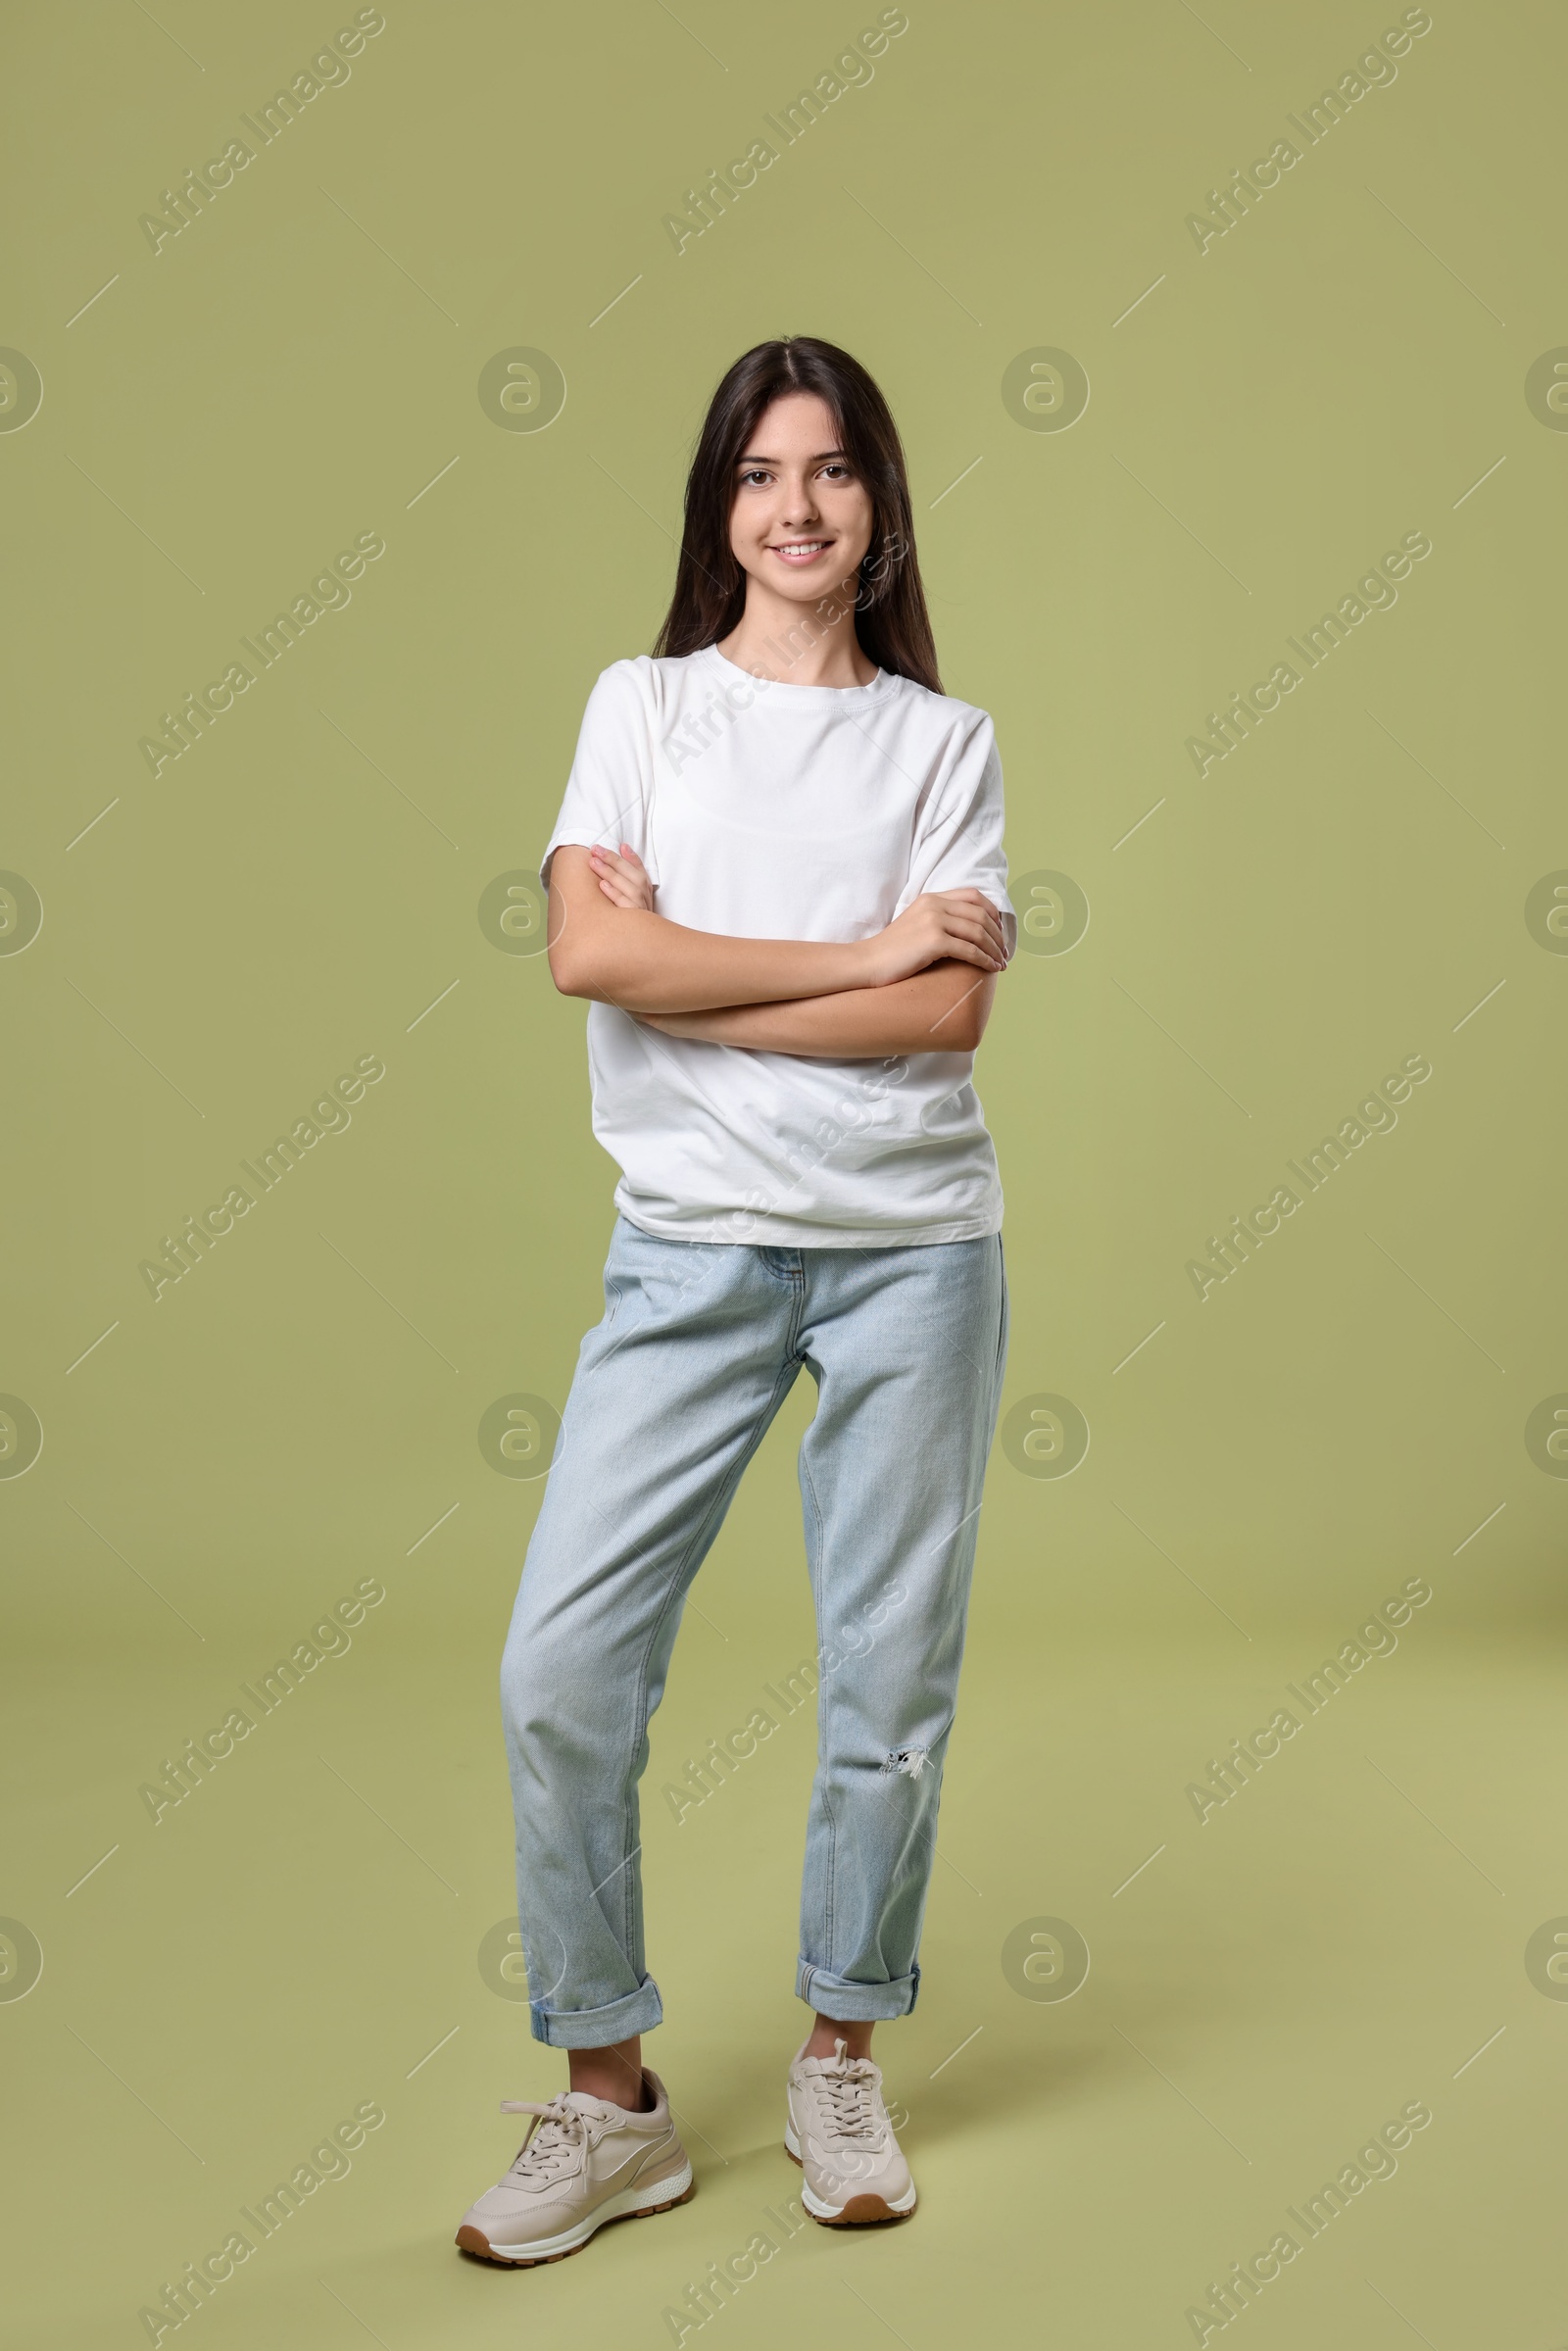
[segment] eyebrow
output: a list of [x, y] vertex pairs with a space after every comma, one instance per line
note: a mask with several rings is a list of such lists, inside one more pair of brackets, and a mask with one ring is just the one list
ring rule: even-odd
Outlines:
[[[777, 465], [782, 462], [779, 458], [753, 454], [740, 457], [735, 463], [742, 467], [754, 465]], [[847, 460], [849, 454], [841, 448], [818, 454], [806, 461], [812, 465], [835, 460]]]

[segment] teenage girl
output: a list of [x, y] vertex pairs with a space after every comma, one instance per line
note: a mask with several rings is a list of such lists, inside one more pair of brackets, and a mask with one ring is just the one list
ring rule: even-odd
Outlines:
[[1005, 891], [1002, 776], [989, 716], [943, 693], [915, 553], [903, 447], [881, 391], [847, 352], [797, 336], [757, 346], [733, 365], [715, 391], [691, 468], [674, 596], [654, 655], [615, 661], [593, 688], [561, 814], [544, 855], [552, 976], [563, 993], [587, 998], [594, 1133], [620, 1165], [602, 1323], [584, 1341], [505, 1650], [503, 1703], [515, 1815], [519, 1911], [534, 2037], [567, 2051], [570, 2088], [540, 2105], [516, 2161], [464, 2217], [458, 2245], [489, 2260], [528, 2266], [577, 2250], [609, 2219], [666, 2210], [694, 2189], [662, 2082], [642, 2061], [641, 2038], [663, 2015], [643, 1939], [638, 1787], [685, 1599], [745, 1468], [804, 1365], [819, 1392], [799, 1458], [806, 1543], [819, 1636], [818, 1758], [807, 1831], [797, 1991], [815, 2021], [788, 2070], [786, 2150], [804, 2167], [804, 2207], [825, 2225], [895, 2221], [913, 2211], [916, 2192], [884, 2107], [872, 2027], [911, 2010], [944, 1759], [954, 1716], [981, 1495], [1008, 1334], [999, 1173], [970, 1070], [1016, 930]]

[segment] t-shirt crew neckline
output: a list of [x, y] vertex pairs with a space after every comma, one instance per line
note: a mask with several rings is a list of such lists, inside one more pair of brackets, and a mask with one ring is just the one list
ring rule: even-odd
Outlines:
[[906, 682], [899, 675], [878, 669], [876, 676], [865, 685], [850, 687], [813, 686], [764, 679], [729, 661], [712, 645], [693, 656], [694, 661], [710, 669], [724, 688], [733, 687], [737, 681], [744, 681], [766, 707], [800, 708], [823, 710], [839, 708], [852, 710], [892, 699]]

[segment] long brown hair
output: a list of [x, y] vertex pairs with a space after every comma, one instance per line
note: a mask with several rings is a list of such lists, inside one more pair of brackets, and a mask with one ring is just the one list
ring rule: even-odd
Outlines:
[[671, 604], [654, 649], [656, 657], [681, 657], [714, 646], [738, 625], [745, 605], [747, 574], [730, 550], [736, 465], [765, 408], [782, 395], [804, 392], [819, 396], [834, 417], [840, 446], [870, 494], [874, 518], [855, 610], [856, 634], [864, 653], [883, 670], [908, 678], [936, 694], [943, 690], [913, 538], [911, 506], [903, 446], [886, 400], [872, 377], [850, 354], [828, 342], [804, 335], [763, 342], [733, 363], [712, 396], [686, 485], [684, 529]]

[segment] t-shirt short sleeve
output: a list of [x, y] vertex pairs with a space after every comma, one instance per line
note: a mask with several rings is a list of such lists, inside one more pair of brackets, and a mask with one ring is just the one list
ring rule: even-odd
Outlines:
[[902, 913], [917, 897], [930, 892], [972, 888], [984, 894], [1001, 911], [1008, 956], [1016, 950], [1016, 916], [1006, 891], [1006, 859], [1003, 844], [1004, 817], [1002, 768], [991, 720], [976, 712], [976, 724], [962, 740], [948, 773], [933, 787], [918, 815], [908, 879], [895, 911]]
[[540, 862], [540, 878], [547, 882], [554, 852], [564, 846], [618, 848], [624, 841], [639, 855], [657, 883], [649, 849], [649, 811], [652, 776], [649, 716], [634, 661], [622, 661], [606, 669], [597, 680], [587, 704], [561, 810]]

